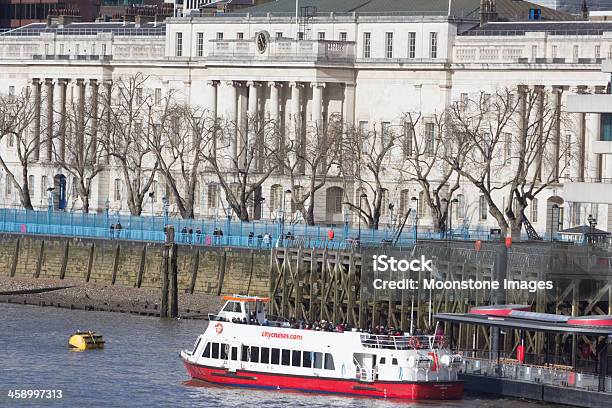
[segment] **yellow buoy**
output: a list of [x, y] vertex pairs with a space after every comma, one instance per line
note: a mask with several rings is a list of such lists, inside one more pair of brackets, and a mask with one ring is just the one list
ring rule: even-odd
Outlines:
[[104, 340], [102, 335], [96, 333], [91, 331], [78, 331], [73, 335], [69, 338], [69, 344], [70, 348], [79, 350], [98, 349], [104, 348]]

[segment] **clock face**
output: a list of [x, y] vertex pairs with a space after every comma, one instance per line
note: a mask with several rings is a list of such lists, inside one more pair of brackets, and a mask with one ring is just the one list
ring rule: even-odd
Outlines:
[[257, 49], [259, 53], [263, 53], [266, 51], [268, 43], [268, 38], [265, 32], [259, 32], [256, 36], [256, 43]]

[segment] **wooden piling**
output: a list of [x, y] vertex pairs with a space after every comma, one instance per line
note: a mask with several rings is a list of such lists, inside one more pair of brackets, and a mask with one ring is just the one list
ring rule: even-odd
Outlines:
[[169, 301], [169, 281], [170, 257], [171, 247], [174, 241], [174, 226], [166, 226], [166, 237], [163, 251], [162, 272], [161, 304], [160, 311], [160, 317], [164, 318], [169, 317], [169, 309], [168, 305]]

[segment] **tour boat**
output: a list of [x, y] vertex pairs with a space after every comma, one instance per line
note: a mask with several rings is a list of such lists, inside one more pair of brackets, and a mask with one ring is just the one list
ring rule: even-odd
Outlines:
[[219, 315], [210, 315], [210, 322], [204, 334], [198, 337], [193, 350], [184, 350], [180, 354], [192, 379], [231, 386], [291, 390], [413, 400], [432, 399], [438, 400], [461, 399], [463, 394], [463, 384], [457, 377], [463, 360], [445, 348], [442, 336], [398, 336], [376, 335], [356, 331], [332, 332], [292, 328], [288, 321], [265, 315], [265, 298], [234, 295], [225, 297], [226, 302]]

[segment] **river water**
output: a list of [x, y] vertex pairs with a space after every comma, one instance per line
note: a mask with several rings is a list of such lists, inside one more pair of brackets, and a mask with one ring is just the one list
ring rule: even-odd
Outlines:
[[[511, 408], [527, 406], [546, 407], [542, 404], [529, 404], [524, 401], [468, 396], [462, 401], [413, 403], [299, 393], [221, 387], [190, 383], [178, 353], [180, 349], [192, 348], [197, 335], [204, 331], [207, 322], [191, 320], [163, 320], [156, 318], [104, 312], [90, 312], [44, 307], [0, 304], [0, 407], [193, 407], [259, 407], [264, 408], [311, 407], [480, 407]], [[77, 329], [92, 330], [103, 334], [106, 342], [105, 349], [82, 352], [71, 352], [67, 346], [68, 337]], [[16, 400], [8, 397], [9, 390], [17, 389], [62, 390], [62, 399], [34, 399]]]

